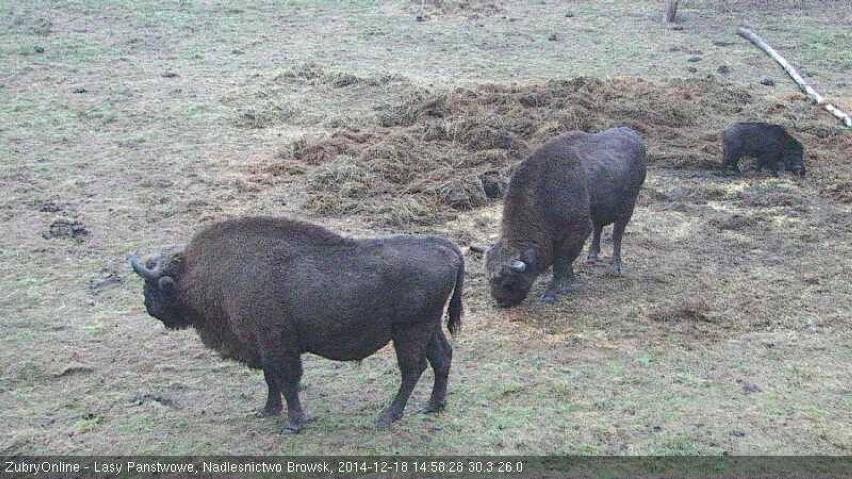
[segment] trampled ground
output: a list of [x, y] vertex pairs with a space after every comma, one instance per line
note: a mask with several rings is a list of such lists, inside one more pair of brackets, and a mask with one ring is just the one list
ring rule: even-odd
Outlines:
[[[417, 21], [420, 2], [298, 2], [238, 9], [207, 2], [177, 4], [77, 2], [60, 6], [33, 1], [0, 6], [0, 211], [5, 233], [0, 239], [0, 454], [90, 453], [297, 454], [367, 453], [450, 454], [848, 454], [852, 448], [852, 272], [852, 136], [827, 114], [810, 105], [772, 62], [733, 33], [737, 24], [748, 22], [848, 111], [852, 105], [851, 12], [846, 2], [688, 2], [676, 29], [659, 24], [659, 2], [427, 2], [425, 21]], [[497, 310], [487, 296], [480, 258], [468, 253], [465, 327], [456, 340], [449, 409], [438, 416], [409, 415], [387, 432], [372, 425], [397, 388], [399, 375], [389, 348], [355, 366], [306, 356], [303, 401], [316, 420], [298, 437], [278, 436], [278, 420], [251, 417], [266, 395], [261, 375], [204, 350], [193, 331], [168, 332], [142, 308], [141, 281], [125, 266], [124, 253], [184, 243], [200, 225], [220, 218], [251, 214], [294, 215], [356, 236], [422, 231], [446, 235], [462, 246], [487, 243], [497, 235], [502, 188], [513, 164], [547, 138], [572, 128], [597, 130], [628, 123], [646, 135], [650, 173], [624, 244], [625, 275], [612, 278], [605, 266], [577, 266], [583, 290], [551, 306], [529, 301], [516, 310]], [[759, 119], [785, 124], [806, 146], [808, 178], [773, 178], [749, 169], [737, 177], [720, 173], [717, 132], [733, 122]], [[426, 401], [432, 381], [427, 371], [410, 402], [411, 412]]]

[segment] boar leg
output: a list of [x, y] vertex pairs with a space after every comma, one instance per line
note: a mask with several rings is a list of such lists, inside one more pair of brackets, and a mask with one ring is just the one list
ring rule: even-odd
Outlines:
[[255, 413], [256, 417], [260, 418], [279, 415], [283, 410], [281, 395], [281, 391], [275, 380], [274, 374], [270, 373], [268, 369], [264, 367], [263, 371], [265, 381], [268, 387], [268, 394], [266, 403], [263, 409]]
[[408, 400], [426, 366], [426, 347], [433, 330], [423, 323], [412, 326], [404, 327], [395, 327], [392, 333], [393, 344], [395, 349], [402, 380], [397, 394], [389, 407], [379, 418], [376, 423], [378, 427], [383, 429], [389, 427], [391, 423], [403, 417], [403, 413]]
[[428, 405], [419, 412], [426, 413], [442, 412], [446, 405], [446, 401], [448, 377], [452, 358], [452, 348], [439, 325], [437, 331], [431, 336], [426, 353], [426, 357], [434, 372], [434, 384]]
[[724, 155], [723, 165], [724, 169], [729, 170], [733, 172], [739, 173], [738, 162], [742, 154], [739, 148], [726, 144], [723, 147], [723, 157]]

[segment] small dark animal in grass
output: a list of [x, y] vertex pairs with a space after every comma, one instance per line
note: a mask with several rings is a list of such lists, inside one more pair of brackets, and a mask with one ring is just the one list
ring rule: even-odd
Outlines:
[[251, 367], [263, 369], [269, 395], [260, 416], [277, 415], [282, 411], [282, 393], [286, 401], [289, 419], [281, 432], [298, 432], [308, 420], [297, 395], [302, 371], [301, 353], [311, 353], [334, 360], [349, 361], [365, 359], [392, 340], [403, 381], [390, 407], [379, 417], [378, 426], [385, 427], [402, 417], [404, 408], [428, 361], [436, 374], [430, 401], [424, 412], [436, 412], [445, 408], [452, 349], [440, 326], [449, 299], [447, 327], [454, 334], [461, 325], [464, 262], [462, 254], [451, 242], [437, 237], [397, 236], [379, 239], [349, 239], [317, 226], [292, 220], [260, 217], [223, 221], [200, 230], [185, 249], [147, 259], [144, 265], [136, 255], [128, 256], [133, 269], [144, 279], [145, 309], [170, 329], [195, 328], [206, 346], [219, 352], [224, 357], [239, 360]]
[[591, 231], [590, 203], [587, 176], [570, 136], [560, 136], [542, 146], [520, 164], [511, 178], [504, 200], [500, 237], [485, 253], [485, 266], [492, 296], [501, 308], [518, 305], [525, 299], [537, 277], [553, 265], [553, 278], [542, 300], [554, 302], [556, 295], [570, 292], [570, 279], [573, 274], [572, 263], [581, 252], [585, 241]]
[[756, 122], [754, 123], [736, 123], [722, 133], [722, 143], [725, 168], [738, 171], [738, 162], [741, 157], [746, 156], [754, 157], [757, 161], [757, 166], [761, 169], [766, 168], [771, 170], [775, 175], [779, 175], [780, 163], [788, 171], [803, 177], [806, 173], [803, 156], [803, 147], [801, 143], [787, 133], [783, 126]]
[[600, 252], [600, 237], [603, 226], [615, 223], [613, 237], [614, 248], [613, 267], [617, 274], [621, 272], [621, 241], [626, 225], [631, 218], [639, 190], [645, 178], [645, 148], [638, 133], [628, 128], [615, 128], [600, 133], [568, 132], [544, 145], [521, 165], [512, 179], [505, 200], [500, 240], [486, 252], [486, 267], [493, 296], [500, 306], [512, 306], [524, 300], [536, 276], [553, 264], [553, 280], [541, 300], [549, 302], [573, 289], [573, 262], [579, 254], [593, 224], [594, 234], [588, 260], [596, 261]]
[[602, 228], [613, 223], [613, 272], [620, 275], [622, 271], [621, 248], [624, 231], [632, 216], [637, 198], [646, 175], [646, 150], [640, 134], [629, 128], [619, 127], [594, 134], [579, 132], [565, 134], [575, 146], [586, 172], [589, 184], [590, 205], [593, 227], [592, 240], [587, 262], [592, 263], [599, 261]]

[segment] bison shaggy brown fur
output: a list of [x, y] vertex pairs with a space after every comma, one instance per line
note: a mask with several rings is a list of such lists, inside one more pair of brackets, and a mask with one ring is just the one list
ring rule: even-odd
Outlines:
[[501, 308], [519, 304], [525, 299], [538, 276], [553, 265], [553, 279], [542, 299], [552, 301], [556, 294], [567, 292], [573, 261], [581, 252], [585, 241], [591, 231], [590, 201], [587, 177], [576, 151], [568, 137], [561, 136], [541, 146], [520, 164], [512, 176], [504, 200], [500, 237], [485, 253], [486, 274], [489, 282], [491, 295]]
[[285, 219], [260, 217], [229, 220], [208, 226], [196, 234], [185, 249], [149, 259], [144, 265], [135, 254], [130, 256], [131, 267], [143, 278], [146, 311], [172, 329], [195, 327], [203, 343], [223, 356], [263, 370], [268, 389], [267, 403], [259, 415], [278, 415], [282, 409], [282, 393], [286, 401], [289, 419], [281, 432], [298, 432], [308, 419], [299, 401], [298, 388], [302, 373], [301, 354], [310, 353], [338, 361], [362, 360], [393, 340], [403, 383], [389, 408], [380, 417], [377, 425], [385, 427], [402, 416], [408, 399], [428, 362], [436, 373], [431, 397], [425, 412], [441, 411], [445, 405], [452, 349], [439, 324], [449, 300], [447, 327], [452, 334], [460, 328], [464, 266], [463, 256], [451, 242], [437, 237], [399, 236], [376, 239], [354, 239], [342, 237], [316, 225]]
[[593, 134], [576, 131], [564, 134], [545, 144], [520, 164], [512, 178], [505, 198], [500, 238], [486, 252], [486, 269], [492, 296], [501, 307], [517, 305], [524, 300], [538, 275], [553, 267], [553, 278], [541, 300], [553, 302], [557, 296], [573, 290], [573, 262], [580, 253], [590, 232], [595, 229], [589, 260], [596, 260], [600, 250], [600, 237], [603, 226], [614, 223], [613, 241], [614, 245], [613, 266], [616, 272], [621, 273], [621, 241], [625, 227], [631, 218], [640, 187], [645, 178], [645, 148], [639, 135], [629, 128], [616, 128]]

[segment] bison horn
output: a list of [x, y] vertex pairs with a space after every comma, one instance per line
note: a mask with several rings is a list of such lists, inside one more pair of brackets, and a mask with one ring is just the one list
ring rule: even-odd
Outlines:
[[511, 263], [510, 268], [512, 271], [518, 273], [522, 273], [526, 270], [527, 266], [523, 261], [517, 260], [513, 260]]
[[149, 269], [140, 261], [139, 257], [134, 253], [130, 253], [127, 258], [129, 261], [132, 268], [138, 275], [147, 280], [156, 280], [161, 276], [159, 268], [153, 269]]

